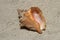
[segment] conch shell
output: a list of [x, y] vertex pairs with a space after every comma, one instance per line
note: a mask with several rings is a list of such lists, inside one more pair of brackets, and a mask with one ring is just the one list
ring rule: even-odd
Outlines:
[[20, 22], [22, 25], [27, 27], [28, 29], [35, 30], [39, 33], [41, 34], [44, 30], [45, 32], [46, 26], [46, 21], [43, 15], [41, 10], [37, 7], [31, 7], [31, 8], [27, 10], [23, 10], [19, 9], [17, 10], [18, 12]]

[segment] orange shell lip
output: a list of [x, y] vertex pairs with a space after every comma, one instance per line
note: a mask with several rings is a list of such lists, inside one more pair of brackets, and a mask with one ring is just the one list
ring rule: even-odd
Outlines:
[[[41, 28], [41, 24], [43, 24], [43, 26], [45, 26], [43, 23], [45, 23], [46, 22], [44, 16], [42, 15], [42, 11], [40, 9], [36, 8], [31, 8], [33, 9], [29, 10], [31, 15], [32, 15], [32, 17], [34, 20], [38, 25], [37, 26], [39, 25], [39, 26], [38, 30], [39, 29], [42, 31], [46, 30], [45, 29], [46, 28], [44, 27], [44, 29], [41, 29], [40, 26]], [[31, 13], [31, 11], [32, 11], [32, 12]]]

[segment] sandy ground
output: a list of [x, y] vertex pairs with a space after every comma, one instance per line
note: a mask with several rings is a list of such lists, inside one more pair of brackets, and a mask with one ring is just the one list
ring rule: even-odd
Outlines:
[[[60, 40], [60, 0], [0, 0], [0, 40]], [[23, 9], [27, 9], [31, 7], [32, 6], [37, 6], [42, 10], [47, 22], [47, 27], [46, 31], [42, 34], [38, 34], [37, 32], [29, 31], [24, 29], [20, 29], [18, 17], [17, 10], [19, 8]]]

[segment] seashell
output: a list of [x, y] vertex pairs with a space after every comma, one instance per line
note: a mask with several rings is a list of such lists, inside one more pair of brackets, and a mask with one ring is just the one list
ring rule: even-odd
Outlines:
[[35, 30], [39, 33], [41, 34], [44, 30], [45, 32], [46, 26], [46, 21], [41, 10], [37, 7], [31, 7], [31, 8], [27, 10], [24, 10], [18, 9], [17, 12], [18, 10], [19, 20], [22, 25], [23, 26], [24, 26], [31, 30]]

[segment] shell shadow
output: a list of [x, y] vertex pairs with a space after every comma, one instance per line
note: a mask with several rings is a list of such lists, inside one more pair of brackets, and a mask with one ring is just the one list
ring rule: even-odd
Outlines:
[[24, 29], [30, 31], [36, 32], [36, 30], [32, 30], [28, 28], [25, 26], [21, 26], [20, 29]]

